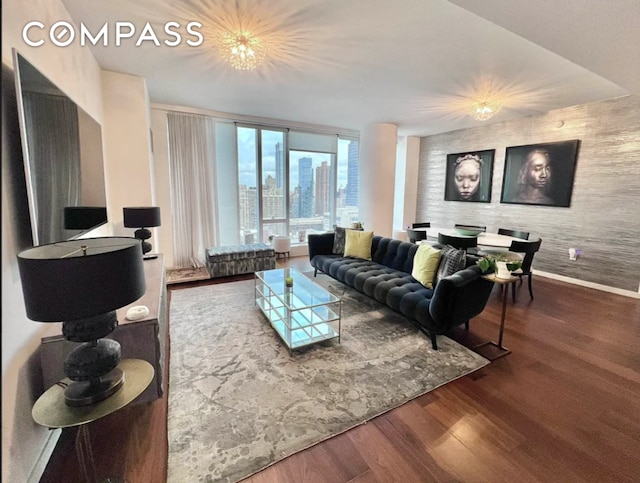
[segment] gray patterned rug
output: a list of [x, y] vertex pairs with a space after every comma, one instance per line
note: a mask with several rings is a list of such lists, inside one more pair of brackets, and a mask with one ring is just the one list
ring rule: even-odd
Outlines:
[[236, 482], [286, 457], [365, 422], [408, 401], [488, 364], [487, 360], [445, 337], [438, 338], [439, 351], [433, 351], [429, 340], [404, 318], [370, 298], [324, 275], [319, 275], [315, 280], [343, 299], [341, 344], [334, 340], [289, 353], [254, 303], [254, 280], [190, 288], [172, 292], [170, 312], [171, 347], [168, 428], [169, 447], [168, 482]]

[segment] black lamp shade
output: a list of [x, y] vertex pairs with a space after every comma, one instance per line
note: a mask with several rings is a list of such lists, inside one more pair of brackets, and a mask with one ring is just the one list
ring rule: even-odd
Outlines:
[[124, 207], [123, 210], [124, 226], [130, 228], [144, 228], [161, 226], [160, 207]]
[[106, 313], [122, 307], [140, 298], [146, 291], [142, 254], [139, 240], [127, 237], [103, 237], [71, 240], [33, 247], [18, 254], [18, 263], [24, 297], [27, 316], [33, 321], [48, 322], [71, 321]]
[[64, 225], [65, 229], [74, 230], [85, 230], [107, 222], [107, 214], [106, 207], [73, 206], [64, 208]]

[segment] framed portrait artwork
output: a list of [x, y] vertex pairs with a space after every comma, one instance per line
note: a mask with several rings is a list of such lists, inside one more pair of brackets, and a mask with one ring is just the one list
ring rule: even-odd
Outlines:
[[501, 203], [542, 205], [558, 207], [570, 207], [571, 198], [580, 140], [565, 141], [510, 147], [506, 148], [504, 172], [501, 199]]
[[490, 202], [494, 156], [496, 150], [484, 150], [482, 151], [471, 151], [447, 155], [445, 191], [444, 201], [483, 202]]

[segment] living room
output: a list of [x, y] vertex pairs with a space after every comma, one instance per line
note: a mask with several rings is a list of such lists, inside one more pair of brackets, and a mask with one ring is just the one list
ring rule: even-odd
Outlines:
[[[391, 121], [371, 118], [369, 126], [340, 128], [345, 134], [359, 134], [361, 158], [381, 152], [405, 164], [402, 203], [394, 205], [403, 215], [393, 216], [395, 189], [384, 169], [363, 173], [361, 217], [365, 227], [387, 237], [414, 221], [428, 221], [437, 226], [480, 220], [494, 229], [505, 224], [527, 228], [544, 238], [543, 248], [536, 258], [536, 271], [552, 280], [594, 290], [596, 299], [601, 291], [637, 300], [640, 282], [638, 260], [631, 256], [639, 236], [638, 207], [640, 105], [636, 54], [624, 59], [617, 49], [627, 48], [634, 54], [635, 36], [631, 33], [627, 41], [613, 37], [616, 50], [582, 51], [581, 56], [606, 54], [611, 60], [610, 77], [594, 66], [594, 75], [606, 85], [602, 90], [612, 95], [593, 94], [595, 100], [527, 113], [487, 124], [479, 122], [438, 130], [434, 121], [426, 131], [398, 130]], [[307, 109], [304, 118], [292, 119], [254, 113], [230, 115], [227, 108], [205, 109], [201, 106], [167, 105], [150, 98], [146, 78], [112, 67], [101, 66], [90, 49], [73, 44], [62, 48], [47, 42], [39, 47], [28, 47], [23, 40], [23, 26], [36, 19], [49, 26], [60, 19], [76, 23], [64, 1], [11, 1], [3, 4], [3, 86], [13, 81], [13, 47], [17, 50], [102, 125], [106, 165], [107, 207], [111, 216], [108, 224], [93, 232], [92, 236], [132, 235], [132, 230], [122, 226], [122, 206], [160, 205], [164, 223], [153, 232], [154, 248], [164, 253], [166, 266], [172, 266], [173, 242], [167, 143], [163, 143], [167, 112], [178, 111], [204, 114], [236, 121], [277, 120], [282, 128], [343, 126], [342, 121], [313, 120], [313, 109]], [[3, 300], [3, 318], [3, 481], [28, 481], [52, 433], [34, 424], [30, 416], [37, 384], [23, 381], [38, 381], [39, 362], [35, 357], [44, 328], [25, 317], [15, 254], [29, 246], [29, 229], [19, 171], [5, 167], [6, 160], [17, 156], [19, 140], [3, 119]], [[501, 174], [507, 147], [573, 139], [581, 140], [570, 208], [500, 204]], [[491, 203], [455, 203], [443, 201], [444, 157], [471, 149], [495, 149]], [[625, 17], [632, 33], [638, 22], [637, 6], [613, 4], [608, 7]], [[583, 250], [577, 261], [569, 260], [567, 250], [573, 246]], [[589, 68], [589, 59], [566, 55], [571, 61]], [[596, 15], [587, 13], [574, 23], [596, 22]], [[473, 9], [471, 2], [460, 1], [448, 6]], [[501, 22], [489, 12], [474, 12], [494, 22]], [[242, 92], [242, 77], [228, 77], [238, 82]], [[388, 140], [383, 147], [375, 143], [382, 138]], [[442, 114], [441, 123], [448, 122], [448, 115]], [[3, 91], [3, 117], [6, 103]]]

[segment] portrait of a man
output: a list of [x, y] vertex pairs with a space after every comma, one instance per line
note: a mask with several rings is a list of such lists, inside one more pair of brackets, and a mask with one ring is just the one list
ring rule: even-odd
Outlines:
[[579, 140], [568, 141], [512, 147], [507, 148], [506, 153], [501, 202], [506, 203], [541, 205], [564, 207], [570, 206], [577, 156]]
[[491, 191], [492, 173], [495, 150], [486, 150], [481, 151], [451, 154], [447, 155], [447, 163], [445, 193], [445, 201], [490, 202], [491, 198]]

